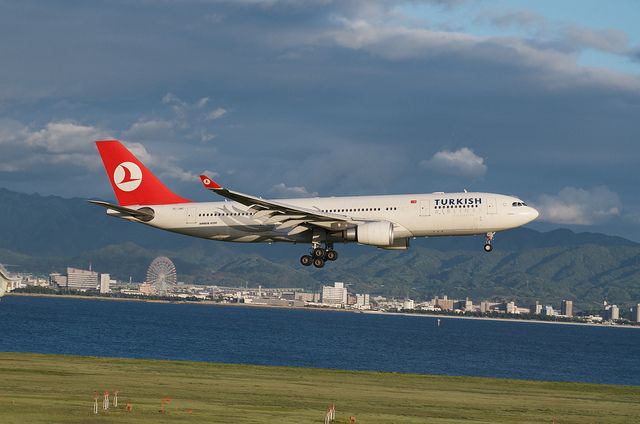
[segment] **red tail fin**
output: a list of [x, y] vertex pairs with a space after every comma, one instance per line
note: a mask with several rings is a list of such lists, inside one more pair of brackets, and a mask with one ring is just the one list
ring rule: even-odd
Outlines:
[[161, 182], [130, 152], [117, 139], [107, 141], [97, 141], [96, 144], [120, 206], [139, 205], [152, 205], [186, 203], [192, 202], [177, 195], [171, 191]]

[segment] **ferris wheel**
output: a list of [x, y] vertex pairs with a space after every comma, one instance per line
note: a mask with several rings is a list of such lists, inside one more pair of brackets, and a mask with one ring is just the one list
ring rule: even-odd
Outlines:
[[175, 267], [172, 261], [166, 257], [157, 257], [151, 264], [147, 272], [147, 283], [155, 288], [155, 293], [165, 293], [171, 290], [172, 286], [176, 283], [177, 279]]

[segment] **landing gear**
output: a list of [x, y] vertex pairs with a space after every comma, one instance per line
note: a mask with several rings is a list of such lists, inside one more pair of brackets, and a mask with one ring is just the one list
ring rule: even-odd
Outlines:
[[486, 235], [486, 242], [484, 246], [484, 250], [487, 252], [491, 252], [493, 248], [491, 244], [495, 234], [495, 232], [488, 232]]
[[317, 268], [321, 268], [325, 266], [326, 261], [334, 261], [338, 258], [338, 254], [333, 248], [333, 243], [327, 243], [323, 249], [319, 244], [314, 244], [314, 246], [309, 249], [309, 255], [303, 255], [300, 260], [303, 266], [309, 266], [312, 264]]
[[338, 257], [338, 253], [334, 250], [329, 250], [326, 252], [325, 259], [331, 261], [335, 261]]

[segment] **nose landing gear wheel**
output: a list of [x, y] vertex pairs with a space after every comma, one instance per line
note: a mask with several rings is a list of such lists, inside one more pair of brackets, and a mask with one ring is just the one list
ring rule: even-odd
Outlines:
[[486, 235], [486, 244], [484, 245], [484, 249], [486, 252], [490, 252], [492, 251], [492, 247], [491, 242], [492, 242], [494, 238], [495, 232], [488, 232]]

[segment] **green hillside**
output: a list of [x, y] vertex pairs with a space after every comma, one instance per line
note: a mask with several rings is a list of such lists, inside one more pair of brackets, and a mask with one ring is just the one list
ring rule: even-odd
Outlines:
[[111, 273], [112, 277], [128, 282], [130, 276], [136, 282], [143, 281], [147, 269], [152, 260], [159, 255], [169, 256], [175, 264], [180, 280], [188, 283], [227, 286], [300, 287], [319, 290], [320, 286], [339, 281], [347, 283], [354, 292], [377, 294], [390, 297], [406, 297], [422, 300], [446, 294], [451, 298], [469, 298], [477, 302], [484, 300], [511, 300], [524, 306], [536, 300], [557, 305], [564, 299], [573, 300], [576, 307], [589, 308], [599, 306], [605, 300], [622, 305], [637, 304], [640, 300], [640, 247], [607, 247], [592, 245], [570, 247], [536, 248], [517, 252], [494, 250], [490, 255], [483, 252], [459, 250], [444, 252], [428, 248], [417, 247], [405, 252], [370, 251], [357, 255], [344, 257], [320, 270], [301, 267], [296, 256], [278, 260], [270, 260], [256, 253], [210, 254], [203, 247], [171, 251], [166, 249], [149, 250], [130, 243], [117, 246], [113, 245], [69, 257], [38, 257], [16, 254], [7, 250], [0, 250], [0, 262], [19, 266], [12, 269], [45, 273], [64, 270], [66, 266], [86, 268], [91, 261], [93, 270]]

